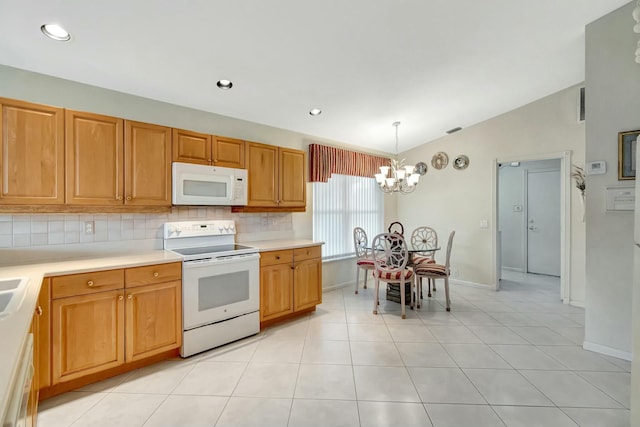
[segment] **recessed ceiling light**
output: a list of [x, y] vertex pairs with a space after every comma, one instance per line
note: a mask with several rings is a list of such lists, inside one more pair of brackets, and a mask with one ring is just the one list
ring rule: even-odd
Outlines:
[[318, 108], [312, 108], [309, 113], [309, 114], [313, 116], [317, 116], [321, 114], [322, 112], [323, 111]]
[[71, 36], [65, 29], [60, 26], [56, 24], [46, 24], [41, 26], [41, 31], [48, 37], [55, 40], [60, 41], [66, 41], [70, 40]]
[[231, 89], [233, 87], [233, 83], [230, 80], [222, 79], [217, 82], [217, 85], [220, 89], [225, 90]]

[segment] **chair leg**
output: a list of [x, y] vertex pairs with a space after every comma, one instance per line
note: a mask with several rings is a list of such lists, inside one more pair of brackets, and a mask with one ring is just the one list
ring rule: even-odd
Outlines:
[[432, 283], [433, 279], [432, 278], [428, 278], [428, 297], [431, 298], [432, 296], [431, 290], [432, 288]]
[[401, 280], [400, 285], [400, 294], [402, 319], [406, 319], [405, 299], [405, 290], [404, 286], [405, 284], [404, 280]]
[[446, 311], [451, 311], [450, 306], [449, 287], [449, 280], [448, 276], [445, 276], [444, 279], [445, 287], [446, 307]]
[[418, 277], [417, 275], [414, 275], [415, 277], [416, 299], [416, 307], [419, 309], [421, 306], [422, 292], [422, 277]]
[[436, 280], [434, 279], [432, 280], [433, 292], [436, 292]]
[[374, 285], [375, 290], [374, 297], [374, 301], [373, 314], [377, 315], [378, 314], [377, 307], [379, 303], [379, 296], [378, 298], [379, 290], [379, 280], [376, 276], [375, 283], [375, 287]]
[[363, 289], [367, 289], [367, 279], [369, 274], [369, 270], [364, 270], [365, 274], [364, 272], [364, 284]]
[[[358, 265], [356, 269], [357, 270], [356, 277], [355, 294], [358, 294], [359, 282], [360, 268]], [[366, 274], [365, 276], [365, 281], [366, 279]]]

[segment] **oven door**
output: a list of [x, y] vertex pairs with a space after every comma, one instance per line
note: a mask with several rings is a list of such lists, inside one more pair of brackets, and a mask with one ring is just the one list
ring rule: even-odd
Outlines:
[[190, 329], [224, 320], [259, 310], [259, 254], [253, 254], [235, 255], [205, 260], [184, 261], [183, 266], [183, 308], [184, 330]]

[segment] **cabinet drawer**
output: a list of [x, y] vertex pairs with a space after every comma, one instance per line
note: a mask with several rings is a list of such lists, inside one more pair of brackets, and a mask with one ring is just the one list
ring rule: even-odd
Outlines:
[[309, 259], [317, 258], [321, 258], [321, 246], [311, 246], [313, 247], [298, 248], [294, 249], [294, 261], [296, 262]]
[[263, 266], [273, 265], [293, 262], [293, 251], [289, 249], [290, 250], [284, 250], [264, 252], [260, 252], [260, 265]]
[[103, 291], [119, 289], [124, 287], [124, 269], [119, 269], [115, 270], [99, 271], [94, 272], [52, 277], [52, 299], [55, 299]]
[[127, 288], [177, 280], [181, 280], [182, 270], [182, 262], [178, 262], [174, 263], [160, 264], [131, 268], [125, 269], [125, 282]]

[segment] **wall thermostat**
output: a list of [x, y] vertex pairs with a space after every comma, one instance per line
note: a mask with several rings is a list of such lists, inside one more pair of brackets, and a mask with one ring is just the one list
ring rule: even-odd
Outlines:
[[595, 162], [590, 162], [586, 164], [586, 174], [589, 175], [594, 175], [605, 174], [606, 172], [606, 162], [604, 161], [593, 161]]

